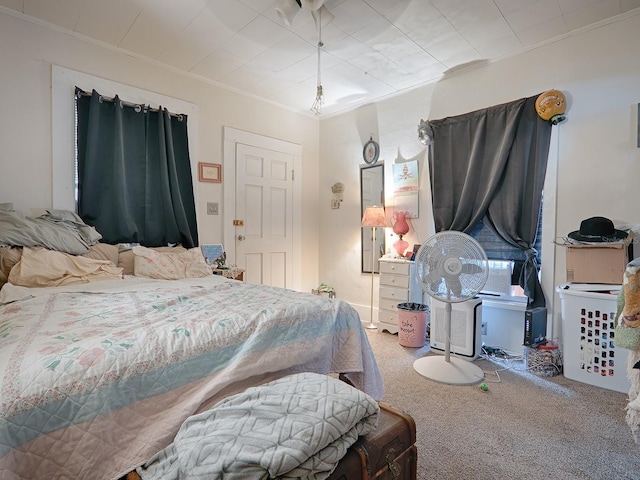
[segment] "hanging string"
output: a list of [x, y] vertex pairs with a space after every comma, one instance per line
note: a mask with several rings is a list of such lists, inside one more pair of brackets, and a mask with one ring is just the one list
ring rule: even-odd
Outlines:
[[318, 26], [319, 38], [317, 46], [317, 88], [315, 101], [312, 105], [311, 109], [316, 115], [320, 115], [322, 106], [324, 102], [323, 91], [321, 80], [321, 48], [323, 47], [322, 36], [322, 9], [318, 9]]
[[321, 85], [321, 60], [320, 49], [322, 45], [319, 41], [318, 45], [317, 66], [317, 85]]
[[319, 38], [317, 46], [317, 85], [321, 85], [321, 48], [323, 47], [322, 36], [322, 27], [321, 10], [319, 10]]

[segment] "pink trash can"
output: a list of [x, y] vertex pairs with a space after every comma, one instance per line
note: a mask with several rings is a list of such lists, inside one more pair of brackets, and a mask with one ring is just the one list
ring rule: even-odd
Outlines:
[[426, 332], [426, 328], [429, 321], [429, 313], [427, 305], [416, 303], [402, 303], [397, 305], [398, 315], [398, 338], [399, 344], [403, 346], [419, 348], [425, 346]]

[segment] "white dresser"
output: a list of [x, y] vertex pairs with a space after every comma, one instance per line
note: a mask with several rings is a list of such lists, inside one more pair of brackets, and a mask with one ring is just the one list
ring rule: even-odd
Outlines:
[[415, 276], [414, 269], [414, 262], [409, 260], [390, 258], [380, 258], [380, 263], [378, 324], [377, 329], [381, 332], [386, 330], [391, 333], [397, 333], [398, 329], [397, 322], [397, 304], [406, 302], [423, 303], [423, 292]]

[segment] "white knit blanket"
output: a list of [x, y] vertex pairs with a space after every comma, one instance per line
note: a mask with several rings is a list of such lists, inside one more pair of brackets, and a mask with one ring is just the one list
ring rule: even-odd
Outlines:
[[234, 480], [283, 478], [324, 479], [328, 477], [349, 448], [359, 437], [377, 428], [379, 406], [372, 397], [333, 377], [312, 373], [302, 373], [288, 376], [263, 385], [251, 388], [223, 400], [209, 410], [188, 418], [181, 427], [173, 443], [156, 455], [137, 471], [143, 480], [214, 479]]

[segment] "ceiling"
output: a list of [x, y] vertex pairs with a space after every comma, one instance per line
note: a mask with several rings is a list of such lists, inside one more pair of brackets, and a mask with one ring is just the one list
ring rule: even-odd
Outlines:
[[[445, 73], [470, 64], [500, 59], [585, 29], [621, 19], [640, 12], [640, 0], [326, 0], [323, 5], [336, 17], [322, 29], [321, 79], [324, 92], [323, 116], [349, 110], [372, 101], [436, 81]], [[317, 53], [318, 33], [310, 10], [301, 9], [289, 28], [274, 11], [280, 0], [0, 0], [3, 11], [36, 19], [140, 57], [149, 59], [209, 82], [265, 99], [289, 109], [309, 114], [316, 93], [318, 62]]]

